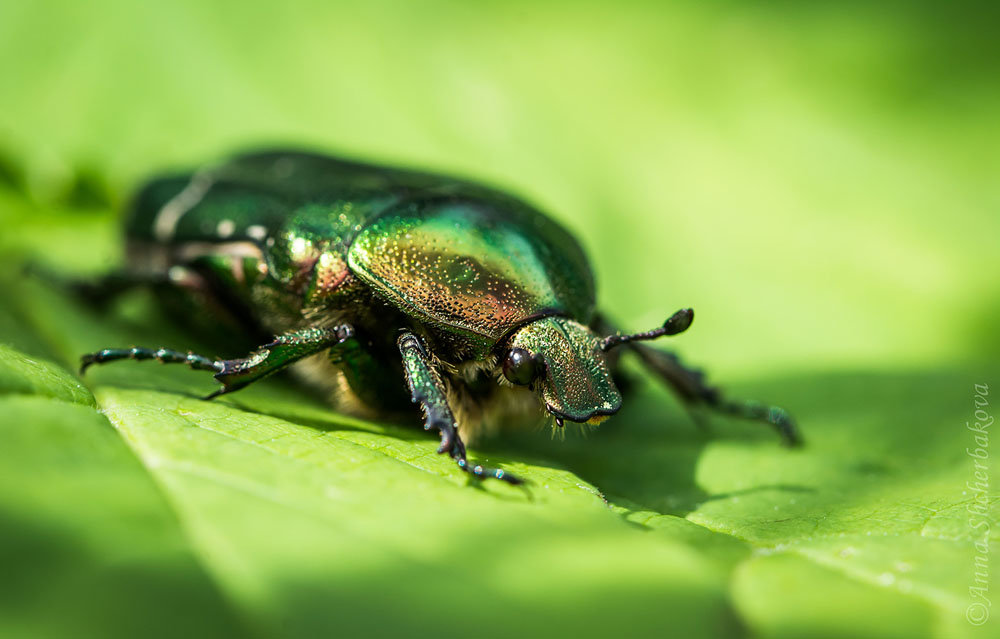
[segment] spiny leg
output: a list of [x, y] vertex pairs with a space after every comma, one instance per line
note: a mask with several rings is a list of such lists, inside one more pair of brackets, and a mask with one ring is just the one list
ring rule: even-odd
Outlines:
[[774, 427], [788, 445], [795, 446], [802, 444], [802, 440], [794, 421], [784, 409], [752, 400], [744, 401], [732, 400], [726, 397], [720, 389], [707, 383], [702, 371], [685, 366], [675, 354], [641, 344], [631, 343], [626, 346], [637, 353], [645, 365], [670, 385], [688, 407], [705, 406], [713, 410], [738, 417], [764, 422]]
[[479, 466], [470, 466], [466, 457], [465, 446], [458, 434], [456, 421], [448, 404], [446, 388], [439, 374], [433, 365], [431, 358], [421, 340], [413, 333], [403, 333], [397, 342], [402, 358], [408, 386], [414, 403], [420, 403], [425, 413], [425, 430], [437, 430], [442, 438], [437, 453], [448, 453], [465, 472], [480, 478], [492, 477], [515, 485], [523, 483], [521, 479], [502, 470]]
[[106, 349], [81, 356], [81, 374], [90, 366], [125, 359], [144, 360], [155, 359], [163, 363], [185, 363], [195, 370], [206, 370], [215, 371], [214, 377], [223, 387], [205, 398], [209, 399], [238, 390], [253, 382], [272, 374], [305, 357], [346, 342], [355, 336], [353, 328], [346, 324], [332, 328], [308, 328], [279, 335], [271, 342], [262, 346], [244, 358], [226, 360], [210, 358], [190, 352], [185, 353], [169, 349], [153, 349], [136, 347], [123, 349]]
[[156, 349], [139, 347], [116, 349], [105, 349], [81, 356], [80, 374], [83, 374], [91, 365], [102, 364], [125, 359], [131, 359], [139, 361], [155, 359], [163, 363], [183, 363], [188, 365], [194, 370], [212, 370], [218, 372], [222, 372], [222, 362], [190, 352], [184, 352], [163, 348]]

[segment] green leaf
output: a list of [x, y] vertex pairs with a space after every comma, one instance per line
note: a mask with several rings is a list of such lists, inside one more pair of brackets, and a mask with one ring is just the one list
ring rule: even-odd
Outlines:
[[[1000, 389], [998, 162], [1000, 95], [986, 10], [913, 2], [897, 9], [859, 3], [392, 3], [72, 2], [0, 4], [0, 268], [0, 635], [16, 637], [259, 636], [386, 636], [995, 637], [1000, 611], [981, 627], [965, 619], [982, 577], [996, 600], [998, 491], [978, 491], [976, 471], [996, 478], [995, 455], [975, 466], [974, 385]], [[261, 142], [287, 142], [454, 171], [509, 186], [549, 209], [581, 237], [596, 265], [602, 306], [629, 330], [651, 327], [681, 305], [696, 307], [699, 321], [675, 343], [733, 394], [779, 402], [800, 419], [808, 446], [788, 451], [763, 427], [716, 418], [700, 433], [665, 390], [641, 381], [619, 415], [585, 436], [515, 431], [470, 447], [471, 457], [521, 473], [530, 487], [469, 482], [414, 423], [347, 419], [289, 378], [272, 379], [211, 403], [197, 399], [214, 388], [208, 375], [149, 362], [93, 367], [82, 382], [75, 373], [81, 352], [139, 343], [236, 356], [208, 335], [186, 335], [140, 290], [101, 311], [82, 304], [41, 271], [85, 278], [121, 263], [118, 211], [139, 179], [165, 166], [194, 164]]]
[[91, 406], [95, 406], [94, 398], [89, 391], [76, 379], [67, 374], [65, 370], [49, 362], [32, 359], [4, 344], [0, 344], [0, 395], [21, 394]]
[[[259, 632], [298, 636], [369, 631], [375, 618], [384, 634], [422, 630], [503, 627], [515, 633], [548, 627], [554, 615], [566, 631], [610, 633], [627, 623], [654, 633], [673, 623], [694, 627], [709, 619], [705, 636], [737, 627], [725, 594], [726, 568], [687, 543], [653, 538], [622, 519], [585, 480], [559, 468], [556, 461], [496, 453], [478, 457], [530, 476], [533, 485], [525, 491], [499, 482], [474, 483], [435, 451], [437, 441], [417, 428], [367, 423], [338, 416], [316, 399], [289, 385], [269, 383], [241, 396], [208, 403], [184, 393], [140, 390], [151, 385], [177, 388], [179, 379], [168, 366], [97, 367], [97, 392], [99, 406], [135, 458], [126, 460], [145, 470], [144, 485], [155, 485], [162, 494], [150, 499], [177, 519], [190, 553], [238, 611], [242, 622]], [[45, 333], [67, 327], [51, 349], [67, 361], [99, 340], [154, 339], [161, 327], [109, 323], [33, 281], [11, 284], [8, 298], [20, 301], [15, 313], [35, 325], [21, 330]], [[6, 369], [36, 376], [32, 360], [8, 350]], [[39, 431], [33, 443], [42, 458], [57, 440], [51, 433]], [[198, 389], [197, 374], [182, 369], [182, 388]], [[643, 615], [643, 611], [667, 606], [664, 617]], [[448, 622], [447, 606], [455, 606], [458, 619]], [[378, 614], [391, 604], [394, 621]], [[568, 614], [581, 606], [593, 611], [588, 615]], [[91, 535], [101, 535], [103, 526], [95, 523]], [[28, 464], [28, 450], [16, 452]], [[101, 429], [108, 423], [94, 414]], [[83, 433], [95, 426], [81, 423]]]
[[93, 404], [93, 399], [74, 378], [54, 365], [23, 356], [5, 347], [0, 350], [0, 565], [4, 566], [0, 589], [0, 634], [6, 636], [105, 637], [243, 634], [248, 628], [191, 549], [175, 513], [149, 473]]
[[[971, 411], [971, 385], [996, 371], [795, 376], [739, 386], [744, 395], [781, 397], [805, 424], [808, 447], [789, 451], [760, 426], [714, 420], [715, 437], [695, 431], [661, 391], [647, 387], [612, 421], [589, 434], [557, 441], [540, 432], [515, 433], [470, 449], [474, 458], [515, 471], [532, 482], [525, 490], [497, 482], [473, 483], [435, 450], [436, 438], [404, 424], [375, 423], [342, 417], [288, 380], [268, 381], [213, 403], [197, 399], [213, 387], [209, 376], [178, 367], [129, 362], [89, 370], [93, 397], [62, 367], [4, 346], [0, 351], [0, 388], [4, 411], [0, 506], [9, 554], [7, 588], [18, 592], [4, 618], [9, 629], [27, 633], [64, 632], [75, 625], [102, 636], [125, 636], [164, 613], [156, 601], [184, 608], [188, 632], [312, 636], [322, 633], [469, 632], [488, 627], [509, 634], [611, 634], [622, 628], [660, 634], [681, 629], [690, 636], [797, 636], [829, 633], [839, 636], [977, 636], [964, 619], [974, 578], [975, 535], [968, 521], [971, 433], [964, 428]], [[143, 343], [182, 347], [191, 340], [159, 319], [145, 293], [132, 295], [108, 314], [86, 307], [44, 280], [28, 277], [4, 283], [6, 339], [30, 351], [40, 349], [70, 370], [77, 355], [103, 346]]]

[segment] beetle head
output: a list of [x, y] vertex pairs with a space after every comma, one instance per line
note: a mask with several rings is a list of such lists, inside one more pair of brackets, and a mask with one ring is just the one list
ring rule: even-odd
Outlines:
[[563, 317], [544, 317], [522, 327], [511, 336], [509, 347], [502, 360], [504, 375], [512, 383], [532, 386], [538, 393], [548, 412], [555, 416], [559, 424], [562, 420], [597, 423], [620, 410], [622, 399], [606, 364], [601, 339], [584, 325]]
[[613, 348], [635, 341], [649, 340], [682, 332], [688, 328], [693, 320], [693, 310], [683, 309], [674, 314], [659, 328], [642, 333], [598, 337], [588, 327], [567, 318], [554, 316], [540, 318], [518, 329], [511, 337], [502, 360], [503, 375], [514, 384], [530, 386], [538, 392], [548, 412], [555, 416], [558, 425], [564, 420], [596, 424], [620, 410], [622, 399], [606, 363], [605, 353]]

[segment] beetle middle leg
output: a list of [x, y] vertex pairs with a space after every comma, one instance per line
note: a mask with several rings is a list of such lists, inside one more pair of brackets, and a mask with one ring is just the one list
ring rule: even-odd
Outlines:
[[412, 333], [403, 333], [397, 343], [401, 354], [412, 401], [421, 404], [425, 414], [425, 430], [435, 429], [440, 433], [441, 443], [437, 452], [449, 454], [463, 471], [480, 478], [492, 477], [515, 485], [523, 483], [521, 479], [502, 470], [485, 467], [479, 465], [471, 466], [467, 460], [465, 446], [458, 433], [456, 421], [447, 400], [447, 392], [444, 382], [432, 362], [429, 354], [421, 339]]
[[186, 353], [164, 348], [154, 349], [137, 347], [117, 349], [106, 349], [81, 356], [81, 374], [90, 366], [124, 359], [145, 360], [155, 359], [163, 363], [184, 363], [196, 370], [215, 371], [214, 377], [223, 387], [205, 398], [209, 399], [241, 389], [253, 382], [270, 375], [305, 357], [344, 343], [354, 337], [354, 328], [345, 324], [332, 328], [308, 328], [279, 335], [271, 342], [262, 346], [245, 357], [237, 359], [214, 359], [190, 352]]

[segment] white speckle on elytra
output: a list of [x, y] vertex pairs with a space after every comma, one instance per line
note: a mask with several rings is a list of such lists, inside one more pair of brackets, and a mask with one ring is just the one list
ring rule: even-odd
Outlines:
[[173, 282], [181, 282], [186, 278], [187, 274], [187, 270], [185, 267], [174, 265], [169, 268], [168, 273], [168, 278]]
[[251, 238], [259, 241], [264, 239], [267, 235], [267, 229], [260, 225], [252, 225], [247, 228], [246, 232], [247, 236]]
[[219, 238], [227, 238], [231, 236], [235, 230], [235, 224], [232, 220], [224, 219], [217, 224], [216, 233]]
[[877, 580], [880, 585], [886, 586], [890, 586], [895, 583], [896, 579], [895, 575], [889, 572], [885, 572], [878, 576]]

